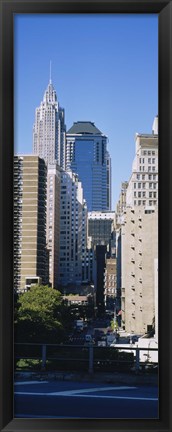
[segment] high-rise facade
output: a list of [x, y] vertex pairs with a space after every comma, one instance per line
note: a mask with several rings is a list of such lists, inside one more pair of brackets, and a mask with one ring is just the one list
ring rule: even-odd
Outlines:
[[64, 109], [60, 107], [57, 99], [57, 95], [52, 83], [51, 78], [44, 94], [43, 101], [41, 101], [40, 106], [36, 108], [35, 117], [35, 122], [33, 128], [33, 153], [44, 159], [46, 163], [53, 163], [57, 160], [58, 165], [65, 169], [65, 139], [66, 133], [65, 118]]
[[28, 283], [35, 281], [40, 281], [44, 284], [48, 283], [48, 259], [46, 245], [46, 182], [47, 176], [45, 162], [37, 156], [29, 155], [14, 156], [14, 287], [15, 291], [21, 291], [25, 290]]
[[58, 288], [59, 276], [60, 242], [60, 200], [61, 178], [61, 170], [57, 163], [52, 164], [48, 164], [47, 181], [47, 229], [46, 233], [47, 239], [47, 246], [49, 254], [49, 282], [53, 288]]
[[117, 291], [117, 274], [116, 261], [117, 263], [116, 257], [109, 257], [111, 258], [106, 257], [106, 261], [105, 262], [106, 266], [104, 276], [104, 287], [105, 301], [105, 305], [107, 309], [114, 309], [115, 297], [116, 299]]
[[[122, 324], [126, 331], [141, 334], [148, 332], [151, 328], [155, 314], [155, 263], [158, 259], [158, 117], [155, 117], [151, 134], [136, 134], [136, 152], [132, 168], [132, 173], [126, 189], [125, 188], [126, 201], [122, 212], [118, 208], [118, 239], [120, 239], [120, 243], [117, 242], [117, 257], [121, 257], [121, 262], [118, 261], [118, 268], [121, 274], [121, 298]], [[118, 255], [118, 244], [120, 247]]]
[[37, 155], [44, 160], [47, 166], [47, 219], [46, 224], [47, 228], [46, 232], [49, 255], [49, 281], [52, 287], [57, 287], [59, 282], [59, 271], [60, 249], [60, 190], [61, 178], [60, 169], [65, 169], [65, 154], [66, 132], [64, 109], [61, 108], [57, 99], [57, 95], [52, 83], [51, 78], [44, 94], [43, 100], [38, 108], [36, 108], [35, 117], [35, 121], [33, 129], [33, 153]]
[[79, 179], [82, 183], [84, 192], [84, 198], [86, 199], [88, 211], [105, 211], [111, 209], [111, 159], [107, 149], [107, 137], [91, 122], [83, 121], [74, 123], [72, 127], [68, 131], [66, 135], [66, 168], [71, 170], [79, 175]]
[[152, 325], [155, 314], [155, 281], [156, 277], [155, 268], [155, 263], [158, 257], [158, 213], [157, 208], [147, 209], [142, 206], [135, 206], [126, 208], [121, 229], [122, 247], [122, 265], [121, 292], [122, 296], [121, 300], [122, 316], [122, 323], [126, 331], [130, 333], [143, 334], [150, 330]]
[[81, 182], [79, 180], [77, 175], [70, 170], [66, 171], [61, 171], [61, 198], [60, 221], [60, 257], [59, 280], [60, 285], [65, 286], [69, 284], [78, 283], [78, 284], [82, 282], [82, 270], [83, 250], [86, 249], [85, 222], [86, 214], [85, 201], [83, 197], [83, 191]]
[[157, 135], [158, 127], [158, 117], [156, 117], [153, 123], [152, 134], [136, 134], [136, 152], [132, 168], [132, 173], [129, 182], [127, 190], [126, 199], [126, 205], [137, 206], [158, 206], [158, 133]]
[[92, 211], [93, 212], [88, 212], [88, 236], [90, 237], [91, 245], [94, 249], [97, 245], [104, 245], [108, 246], [110, 244], [111, 236], [112, 233], [114, 229], [115, 212], [111, 212], [111, 211], [104, 212]]

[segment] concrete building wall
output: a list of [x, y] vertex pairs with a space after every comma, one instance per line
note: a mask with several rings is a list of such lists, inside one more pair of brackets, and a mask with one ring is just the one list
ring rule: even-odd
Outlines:
[[135, 208], [126, 208], [124, 222], [121, 229], [122, 248], [122, 281], [121, 285], [122, 293], [122, 324], [125, 325], [125, 330], [128, 332], [133, 332], [139, 334], [145, 333], [151, 327], [155, 311], [155, 283], [154, 260], [158, 258], [158, 213], [156, 208], [147, 210], [143, 208], [133, 207]]

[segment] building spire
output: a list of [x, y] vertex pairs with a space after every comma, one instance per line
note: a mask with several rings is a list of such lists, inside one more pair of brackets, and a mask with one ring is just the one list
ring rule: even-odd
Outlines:
[[50, 84], [52, 84], [51, 73], [51, 63], [52, 63], [50, 59], [50, 81], [49, 79]]

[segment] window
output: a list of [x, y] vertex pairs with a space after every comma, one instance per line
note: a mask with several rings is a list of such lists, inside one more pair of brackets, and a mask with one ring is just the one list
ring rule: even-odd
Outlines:
[[141, 179], [140, 178], [140, 174], [137, 174], [137, 180]]
[[152, 171], [151, 170], [151, 166], [148, 166], [148, 172]]
[[134, 187], [136, 190], [136, 183], [134, 183]]
[[141, 200], [138, 200], [138, 205], [141, 205]]
[[143, 180], [145, 180], [145, 174], [143, 174], [142, 177]]
[[148, 163], [151, 164], [151, 158], [148, 158]]
[[152, 163], [155, 164], [155, 158], [152, 158]]
[[140, 199], [141, 196], [141, 192], [138, 192], [138, 196]]
[[138, 188], [141, 188], [141, 183], [138, 183]]

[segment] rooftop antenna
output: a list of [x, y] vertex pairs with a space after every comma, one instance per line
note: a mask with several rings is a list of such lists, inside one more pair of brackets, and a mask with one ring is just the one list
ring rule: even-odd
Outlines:
[[52, 62], [50, 60], [50, 85], [52, 83], [51, 74], [51, 64]]

